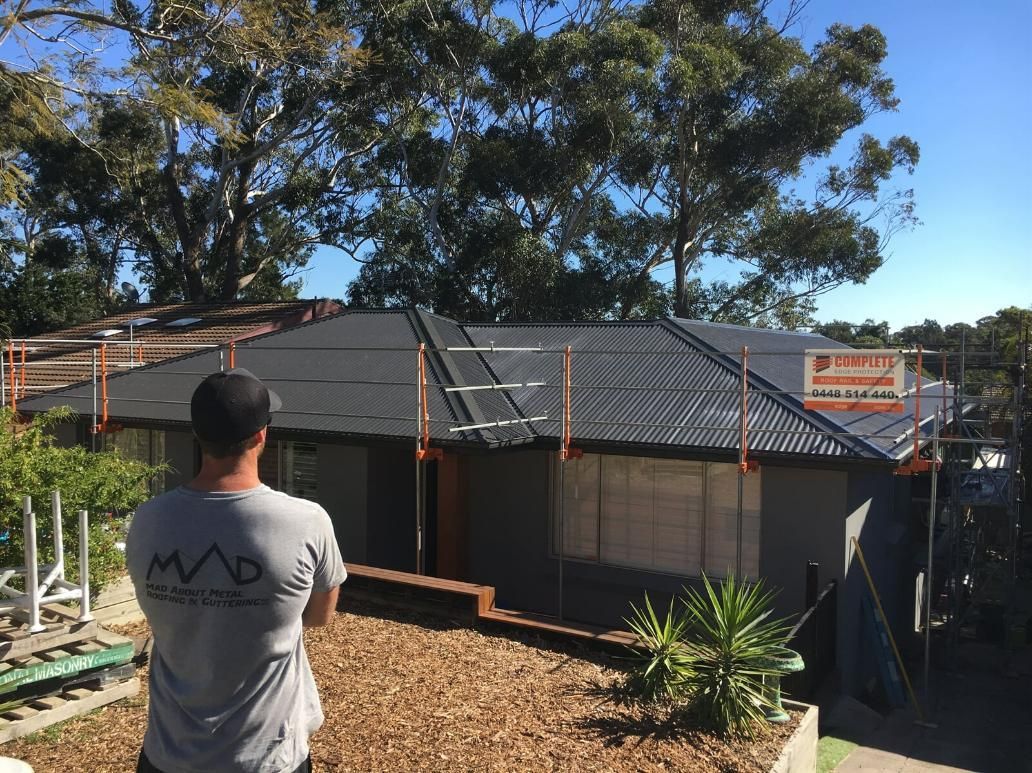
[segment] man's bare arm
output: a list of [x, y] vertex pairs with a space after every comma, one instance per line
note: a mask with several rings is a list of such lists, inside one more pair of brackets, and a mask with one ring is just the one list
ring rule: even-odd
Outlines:
[[332, 619], [335, 611], [339, 590], [338, 586], [326, 592], [312, 592], [302, 615], [302, 622], [304, 627], [319, 627], [327, 625]]

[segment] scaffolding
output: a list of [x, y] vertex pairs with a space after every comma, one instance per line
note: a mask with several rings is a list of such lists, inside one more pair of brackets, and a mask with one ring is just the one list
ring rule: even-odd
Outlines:
[[[1027, 484], [1022, 460], [1029, 443], [1030, 404], [1026, 381], [1029, 344], [1027, 328], [1020, 332], [1018, 360], [1001, 363], [992, 351], [983, 361], [972, 361], [964, 340], [953, 364], [957, 384], [952, 403], [957, 420], [937, 438], [944, 448], [941, 472], [928, 500], [928, 566], [938, 564], [938, 577], [925, 578], [928, 588], [925, 613], [927, 629], [938, 629], [945, 634], [944, 662], [954, 664], [961, 637], [967, 632], [1002, 643], [1008, 641], [1007, 622], [1015, 612], [1027, 617], [1032, 609], [1021, 609], [1029, 600], [1020, 598], [1018, 579], [1023, 568], [1024, 508]], [[945, 356], [942, 367], [945, 375], [948, 367]]]

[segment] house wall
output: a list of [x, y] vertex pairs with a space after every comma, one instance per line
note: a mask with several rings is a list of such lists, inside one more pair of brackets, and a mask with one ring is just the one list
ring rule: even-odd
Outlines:
[[[912, 600], [907, 508], [896, 505], [907, 500], [891, 470], [828, 470], [767, 464], [763, 466], [760, 553], [760, 575], [777, 592], [775, 614], [794, 618], [804, 610], [807, 561], [818, 562], [821, 587], [833, 579], [839, 583], [837, 660], [846, 691], [860, 693], [879, 675], [861, 605], [866, 586], [849, 544], [849, 536], [858, 535], [894, 627], [904, 631]], [[558, 560], [549, 552], [550, 454], [535, 450], [465, 457], [469, 516], [469, 580], [495, 586], [497, 606], [554, 615], [558, 610]], [[564, 563], [563, 615], [568, 619], [622, 628], [632, 602], [640, 605], [646, 589], [654, 605], [663, 605], [692, 579], [567, 559]]]
[[54, 439], [57, 446], [68, 448], [79, 445], [79, 424], [65, 422], [53, 426], [48, 430]]
[[863, 606], [863, 597], [869, 593], [865, 576], [851, 543], [852, 536], [857, 538], [897, 641], [906, 641], [907, 624], [912, 622], [913, 585], [915, 575], [909, 519], [909, 481], [894, 475], [889, 471], [856, 471], [850, 471], [843, 561], [845, 577], [838, 603], [839, 623], [839, 664], [843, 690], [851, 694], [860, 694], [875, 686], [879, 673], [871, 630]]
[[366, 542], [366, 563], [378, 567], [414, 573], [416, 567], [415, 488], [415, 461], [412, 449], [407, 447], [381, 446], [370, 446], [367, 451]]
[[806, 563], [813, 561], [819, 563], [819, 583], [822, 587], [833, 579], [842, 582], [843, 575], [842, 549], [849, 474], [842, 471], [763, 465], [762, 492], [760, 574], [777, 591], [775, 613], [779, 616], [795, 616], [805, 609]]
[[[558, 559], [549, 555], [550, 454], [543, 451], [523, 451], [467, 457], [470, 527], [470, 580], [495, 586], [498, 606], [551, 614], [558, 611]], [[828, 580], [842, 577], [842, 546], [848, 479], [846, 473], [765, 466], [763, 471], [760, 573], [778, 589], [778, 614], [798, 614], [803, 608], [807, 560], [820, 561]], [[678, 576], [567, 559], [563, 563], [563, 610], [565, 618], [603, 625], [622, 626], [632, 603], [640, 605], [647, 589], [654, 604], [663, 605], [691, 579]]]
[[188, 483], [194, 476], [196, 472], [196, 454], [195, 441], [192, 433], [181, 431], [166, 431], [164, 440], [165, 460], [169, 467], [165, 474], [165, 490], [168, 491], [180, 485]]
[[367, 544], [369, 461], [369, 453], [365, 447], [328, 444], [318, 444], [317, 455], [319, 502], [330, 515], [343, 558], [346, 562], [367, 563]]

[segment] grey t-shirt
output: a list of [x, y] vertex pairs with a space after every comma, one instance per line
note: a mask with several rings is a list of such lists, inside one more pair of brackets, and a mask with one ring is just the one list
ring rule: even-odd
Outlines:
[[152, 764], [167, 773], [280, 773], [294, 770], [308, 756], [308, 738], [324, 721], [318, 695], [303, 644], [301, 616], [312, 591], [325, 592], [343, 583], [346, 573], [327, 513], [319, 505], [262, 487], [236, 492], [203, 492], [181, 487], [148, 501], [137, 509], [127, 540], [127, 563], [137, 596], [154, 634], [154, 645], [151, 657], [149, 719], [143, 747]]

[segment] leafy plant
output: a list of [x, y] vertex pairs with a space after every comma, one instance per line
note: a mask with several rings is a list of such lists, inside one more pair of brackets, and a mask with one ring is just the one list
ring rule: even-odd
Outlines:
[[632, 632], [638, 636], [640, 646], [632, 649], [633, 664], [627, 680], [626, 686], [632, 695], [647, 702], [675, 701], [682, 695], [686, 682], [692, 673], [692, 660], [683, 640], [688, 621], [683, 612], [675, 611], [673, 598], [664, 619], [660, 620], [646, 592], [644, 609], [638, 608], [632, 604], [632, 617], [626, 621]]
[[721, 584], [719, 595], [705, 574], [702, 579], [704, 593], [688, 588], [684, 600], [685, 614], [689, 624], [684, 645], [692, 661], [692, 667], [685, 680], [684, 689], [689, 698], [691, 711], [702, 723], [723, 735], [753, 737], [758, 726], [762, 727], [765, 709], [773, 707], [763, 691], [763, 678], [779, 674], [765, 660], [778, 653], [783, 646], [789, 630], [784, 619], [767, 620], [771, 613], [774, 593], [764, 588], [762, 582], [748, 583], [729, 575]]
[[117, 535], [108, 522], [108, 513], [125, 514], [148, 497], [147, 482], [162, 469], [125, 458], [116, 452], [92, 453], [80, 446], [65, 448], [55, 444], [50, 428], [73, 417], [71, 409], [58, 408], [36, 416], [30, 424], [19, 424], [9, 409], [0, 409], [0, 566], [13, 566], [23, 564], [22, 496], [31, 496], [37, 519], [37, 543], [42, 561], [53, 559], [51, 501], [51, 491], [61, 492], [66, 566], [69, 577], [78, 578], [78, 510], [87, 509], [90, 516], [89, 540], [91, 590], [97, 591], [122, 571], [125, 562], [115, 543]]

